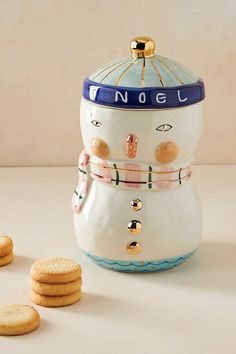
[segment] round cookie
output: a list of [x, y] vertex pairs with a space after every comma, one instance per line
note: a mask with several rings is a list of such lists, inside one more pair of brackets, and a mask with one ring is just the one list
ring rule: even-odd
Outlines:
[[68, 295], [73, 293], [80, 289], [82, 284], [82, 279], [80, 278], [72, 282], [60, 284], [51, 284], [39, 282], [32, 279], [31, 283], [31, 287], [34, 292], [40, 295], [53, 296], [59, 296]]
[[13, 243], [11, 238], [7, 236], [0, 236], [0, 257], [4, 256], [12, 252], [13, 247]]
[[0, 306], [0, 335], [10, 336], [15, 335], [20, 335], [28, 333], [33, 331], [39, 327], [40, 323], [40, 317], [37, 311], [33, 307], [26, 305], [6, 305], [4, 306]]
[[66, 283], [71, 282], [77, 279], [81, 276], [82, 271], [80, 265], [75, 262], [75, 261], [67, 259], [60, 257], [56, 257], [54, 258], [37, 260], [31, 267], [31, 275], [34, 280], [45, 283]]
[[0, 257], [0, 267], [3, 266], [4, 266], [11, 263], [13, 261], [14, 257], [14, 256], [13, 252], [10, 253], [4, 256]]
[[69, 295], [59, 296], [48, 296], [40, 295], [31, 290], [31, 299], [35, 304], [46, 307], [61, 307], [70, 305], [80, 300], [81, 296], [81, 291], [79, 290]]

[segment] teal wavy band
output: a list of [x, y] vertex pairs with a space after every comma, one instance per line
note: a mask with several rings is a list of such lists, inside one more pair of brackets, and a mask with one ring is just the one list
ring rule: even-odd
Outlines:
[[145, 273], [149, 272], [166, 270], [174, 267], [179, 265], [188, 259], [195, 251], [195, 250], [186, 254], [175, 257], [160, 260], [154, 261], [156, 260], [150, 261], [133, 261], [113, 260], [96, 256], [82, 250], [85, 255], [92, 261], [98, 265], [105, 268], [116, 271], [129, 272], [136, 272]]

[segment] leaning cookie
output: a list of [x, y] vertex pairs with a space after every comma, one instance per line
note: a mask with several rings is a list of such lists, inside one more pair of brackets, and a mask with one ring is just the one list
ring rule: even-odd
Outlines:
[[12, 239], [8, 236], [0, 236], [0, 257], [6, 256], [7, 255], [12, 252], [13, 248], [13, 244]]
[[69, 295], [59, 296], [48, 296], [40, 295], [31, 290], [31, 300], [36, 304], [45, 307], [61, 307], [71, 305], [75, 303], [80, 300], [81, 296], [81, 291], [79, 290]]
[[37, 311], [33, 307], [26, 305], [6, 305], [0, 307], [0, 335], [9, 336], [26, 334], [31, 332], [38, 328], [40, 324], [40, 317]]
[[80, 278], [72, 282], [60, 284], [51, 284], [39, 282], [32, 279], [31, 283], [31, 287], [34, 292], [40, 295], [53, 296], [59, 296], [68, 295], [73, 293], [80, 289], [82, 284], [82, 279]]
[[71, 282], [77, 279], [81, 276], [82, 271], [80, 265], [75, 262], [75, 261], [67, 259], [60, 257], [53, 258], [47, 259], [42, 259], [37, 261], [32, 265], [31, 270], [31, 275], [33, 279], [40, 282], [49, 283], [66, 283]]
[[14, 256], [13, 252], [10, 253], [4, 256], [0, 257], [0, 267], [4, 266], [11, 263], [13, 261], [14, 257]]

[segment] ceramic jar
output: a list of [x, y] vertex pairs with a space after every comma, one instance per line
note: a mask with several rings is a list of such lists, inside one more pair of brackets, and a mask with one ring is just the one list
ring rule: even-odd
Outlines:
[[193, 155], [201, 135], [203, 114], [201, 102], [205, 97], [203, 81], [188, 69], [172, 60], [155, 53], [155, 42], [147, 37], [138, 37], [131, 41], [131, 56], [115, 60], [105, 65], [86, 78], [84, 83], [80, 117], [84, 148], [79, 159], [79, 183], [73, 195], [72, 205], [74, 212], [74, 226], [79, 247], [94, 262], [109, 269], [130, 272], [147, 272], [167, 269], [182, 263], [192, 255], [199, 246], [202, 230], [202, 221], [201, 210], [197, 194], [192, 181], [192, 167]]

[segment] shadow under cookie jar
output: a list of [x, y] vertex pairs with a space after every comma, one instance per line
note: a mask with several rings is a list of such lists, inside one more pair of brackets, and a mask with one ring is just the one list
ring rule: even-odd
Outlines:
[[163, 270], [179, 265], [189, 258], [199, 246], [202, 230], [202, 220], [201, 209], [197, 194], [191, 178], [193, 155], [201, 135], [203, 114], [201, 101], [205, 98], [203, 81], [188, 69], [172, 60], [155, 53], [155, 42], [148, 37], [137, 37], [131, 41], [131, 56], [115, 60], [102, 67], [85, 79], [81, 104], [80, 120], [84, 147], [79, 159], [79, 183], [73, 195], [74, 224], [77, 240], [80, 248], [89, 258], [100, 266], [114, 270], [129, 272], [145, 272]]

